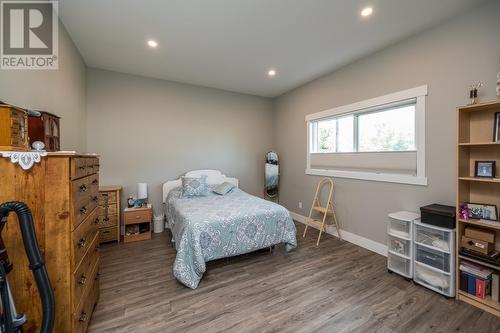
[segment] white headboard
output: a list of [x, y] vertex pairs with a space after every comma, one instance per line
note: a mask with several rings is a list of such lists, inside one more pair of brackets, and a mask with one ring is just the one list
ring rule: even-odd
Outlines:
[[[200, 177], [206, 174], [207, 178], [207, 183], [210, 185], [216, 184], [220, 184], [224, 182], [228, 182], [233, 184], [237, 187], [239, 186], [239, 182], [237, 178], [227, 177], [217, 170], [194, 170], [186, 173], [185, 176], [188, 177]], [[163, 202], [165, 202], [169, 192], [173, 189], [182, 185], [181, 178], [175, 180], [169, 181], [163, 184]]]

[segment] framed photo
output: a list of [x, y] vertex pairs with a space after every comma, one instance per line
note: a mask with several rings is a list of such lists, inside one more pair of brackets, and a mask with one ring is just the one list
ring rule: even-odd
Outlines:
[[496, 112], [494, 117], [494, 132], [493, 141], [495, 142], [500, 141], [500, 112]]
[[492, 205], [475, 203], [466, 203], [467, 207], [469, 210], [469, 218], [478, 219], [482, 219], [496, 221], [498, 220], [497, 209], [496, 205]]
[[494, 161], [475, 161], [475, 177], [492, 178], [496, 177], [495, 176], [495, 166], [496, 162]]

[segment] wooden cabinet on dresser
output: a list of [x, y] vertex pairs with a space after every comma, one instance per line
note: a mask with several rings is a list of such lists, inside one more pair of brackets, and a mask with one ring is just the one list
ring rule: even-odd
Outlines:
[[28, 119], [27, 112], [21, 109], [0, 103], [0, 150], [26, 150], [29, 148], [28, 125]]
[[45, 111], [38, 111], [42, 114], [38, 117], [29, 115], [28, 120], [28, 129], [30, 144], [30, 146], [33, 142], [38, 141], [44, 142], [46, 151], [56, 151], [60, 150], [60, 117]]
[[[53, 152], [26, 171], [6, 158], [0, 158], [0, 202], [18, 200], [27, 203], [33, 215], [37, 238], [46, 263], [47, 270], [54, 290], [56, 309], [54, 332], [85, 332], [99, 295], [98, 273], [100, 264], [97, 204], [98, 203], [99, 161], [95, 155], [80, 155]], [[18, 312], [26, 314], [29, 320], [24, 326], [25, 332], [38, 332], [41, 324], [41, 306], [37, 290], [24, 253], [23, 245], [16, 216], [11, 214], [3, 232], [3, 236], [9, 256], [14, 265], [14, 270], [8, 275]]]
[[99, 188], [98, 211], [98, 224], [100, 232], [100, 243], [112, 241], [120, 242], [120, 199], [120, 195], [122, 188], [119, 186], [103, 186]]

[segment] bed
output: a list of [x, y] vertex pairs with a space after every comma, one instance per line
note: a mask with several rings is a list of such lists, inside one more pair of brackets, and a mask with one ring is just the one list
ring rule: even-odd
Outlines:
[[277, 204], [251, 195], [238, 188], [238, 179], [225, 176], [217, 170], [197, 170], [186, 173], [186, 177], [199, 177], [206, 174], [208, 186], [212, 188], [224, 182], [233, 183], [236, 187], [227, 194], [223, 196], [210, 192], [208, 196], [199, 197], [183, 198], [180, 178], [163, 184], [163, 199], [168, 226], [172, 232], [173, 238], [177, 252], [174, 264], [174, 275], [178, 281], [190, 288], [196, 289], [206, 269], [206, 262], [213, 260], [242, 254], [284, 243], [287, 251], [291, 251], [297, 246], [295, 226], [287, 209]]

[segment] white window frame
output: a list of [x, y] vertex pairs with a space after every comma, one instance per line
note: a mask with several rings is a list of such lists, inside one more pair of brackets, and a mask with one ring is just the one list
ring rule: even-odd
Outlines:
[[[305, 174], [312, 175], [378, 181], [385, 182], [409, 184], [427, 186], [427, 180], [425, 166], [425, 103], [428, 92], [427, 84], [416, 88], [409, 89], [335, 108], [308, 115], [305, 117], [307, 132], [306, 168]], [[391, 173], [325, 169], [311, 168], [311, 145], [313, 138], [311, 127], [312, 122], [325, 118], [338, 116], [346, 114], [355, 113], [367, 109], [374, 108], [388, 104], [400, 102], [411, 99], [416, 99], [415, 114], [415, 137], [416, 159], [416, 175], [399, 174]], [[364, 154], [364, 152], [354, 152], [351, 154]]]

